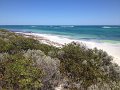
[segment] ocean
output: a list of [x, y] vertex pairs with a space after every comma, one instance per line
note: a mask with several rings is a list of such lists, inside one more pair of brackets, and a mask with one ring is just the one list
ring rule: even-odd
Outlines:
[[35, 33], [45, 34], [54, 35], [54, 36], [56, 35], [62, 37], [68, 38], [70, 39], [81, 40], [88, 41], [103, 42], [115, 44], [119, 44], [120, 42], [120, 26], [107, 26], [103, 25], [105, 26], [100, 25], [98, 26], [96, 25], [92, 26], [88, 26], [84, 25], [86, 26], [74, 25], [0, 25], [0, 28], [2, 28], [17, 32], [28, 32], [26, 33], [30, 32]]
[[96, 47], [105, 51], [110, 55], [113, 57], [113, 62], [117, 63], [120, 67], [120, 26], [108, 25], [88, 25], [90, 26], [84, 25], [85, 26], [79, 25], [0, 25], [0, 28], [7, 29], [7, 30], [19, 33], [23, 33], [37, 36], [41, 36], [52, 41], [62, 44], [69, 43], [73, 41], [83, 43], [89, 48], [93, 48]]

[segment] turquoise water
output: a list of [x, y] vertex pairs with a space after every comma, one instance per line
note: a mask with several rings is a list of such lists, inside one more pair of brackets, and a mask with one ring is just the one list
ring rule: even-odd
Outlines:
[[35, 33], [48, 34], [57, 35], [72, 39], [82, 40], [97, 41], [101, 42], [114, 43], [120, 43], [120, 26], [104, 26], [106, 25], [102, 26], [103, 25], [99, 26], [87, 26], [71, 25], [0, 25], [0, 28], [4, 28], [12, 31], [19, 32], [31, 32]]

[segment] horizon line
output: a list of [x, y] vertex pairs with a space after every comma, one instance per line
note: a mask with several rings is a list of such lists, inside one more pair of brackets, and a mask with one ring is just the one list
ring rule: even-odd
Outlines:
[[[108, 26], [112, 25], [116, 26], [120, 26], [120, 25], [114, 24], [108, 24], [110, 25], [104, 24], [97, 24], [99, 25], [95, 24], [87, 24], [89, 25], [85, 24], [80, 24], [82, 25], [76, 24], [63, 24], [63, 26], [72, 26], [70, 25], [77, 26], [94, 26], [92, 25], [97, 26], [104, 26], [102, 25]], [[3, 25], [37, 25], [35, 26], [39, 25], [43, 26], [41, 25], [45, 26], [43, 25], [48, 26], [46, 25], [51, 26], [62, 26], [62, 24], [57, 24], [59, 25], [55, 24], [49, 24], [51, 25], [47, 24], [0, 24], [0, 26]]]

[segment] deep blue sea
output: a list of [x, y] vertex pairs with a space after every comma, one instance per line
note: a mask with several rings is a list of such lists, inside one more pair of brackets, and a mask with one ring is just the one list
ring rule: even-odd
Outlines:
[[30, 32], [44, 34], [58, 35], [64, 37], [71, 39], [82, 40], [97, 41], [101, 42], [114, 43], [120, 43], [120, 26], [114, 26], [114, 25], [112, 26], [108, 25], [110, 26], [104, 25], [105, 26], [101, 25], [97, 26], [98, 25], [86, 26], [88, 25], [83, 26], [79, 25], [0, 25], [0, 28], [2, 28], [17, 32]]

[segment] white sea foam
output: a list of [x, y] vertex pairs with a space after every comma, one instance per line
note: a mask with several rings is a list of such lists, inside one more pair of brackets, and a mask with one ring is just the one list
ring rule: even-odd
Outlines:
[[120, 28], [118, 27], [112, 26], [114, 27], [106, 26], [101, 27], [103, 28], [107, 28], [105, 29], [110, 28]]
[[105, 26], [103, 27], [101, 28], [110, 28], [112, 27]]
[[59, 27], [74, 27], [74, 25], [62, 25]]
[[37, 27], [35, 26], [30, 26], [33, 27]]
[[62, 44], [67, 44], [74, 41], [76, 42], [80, 42], [81, 44], [81, 42], [86, 44], [87, 47], [91, 48], [98, 47], [96, 48], [101, 49], [105, 51], [110, 55], [114, 57], [114, 62], [118, 64], [119, 66], [120, 64], [120, 44], [116, 44], [106, 43], [102, 43], [90, 41], [79, 40], [71, 39], [64, 37], [56, 35], [46, 34], [31, 33], [25, 33], [23, 34], [30, 35], [31, 35], [43, 37], [51, 41]]

